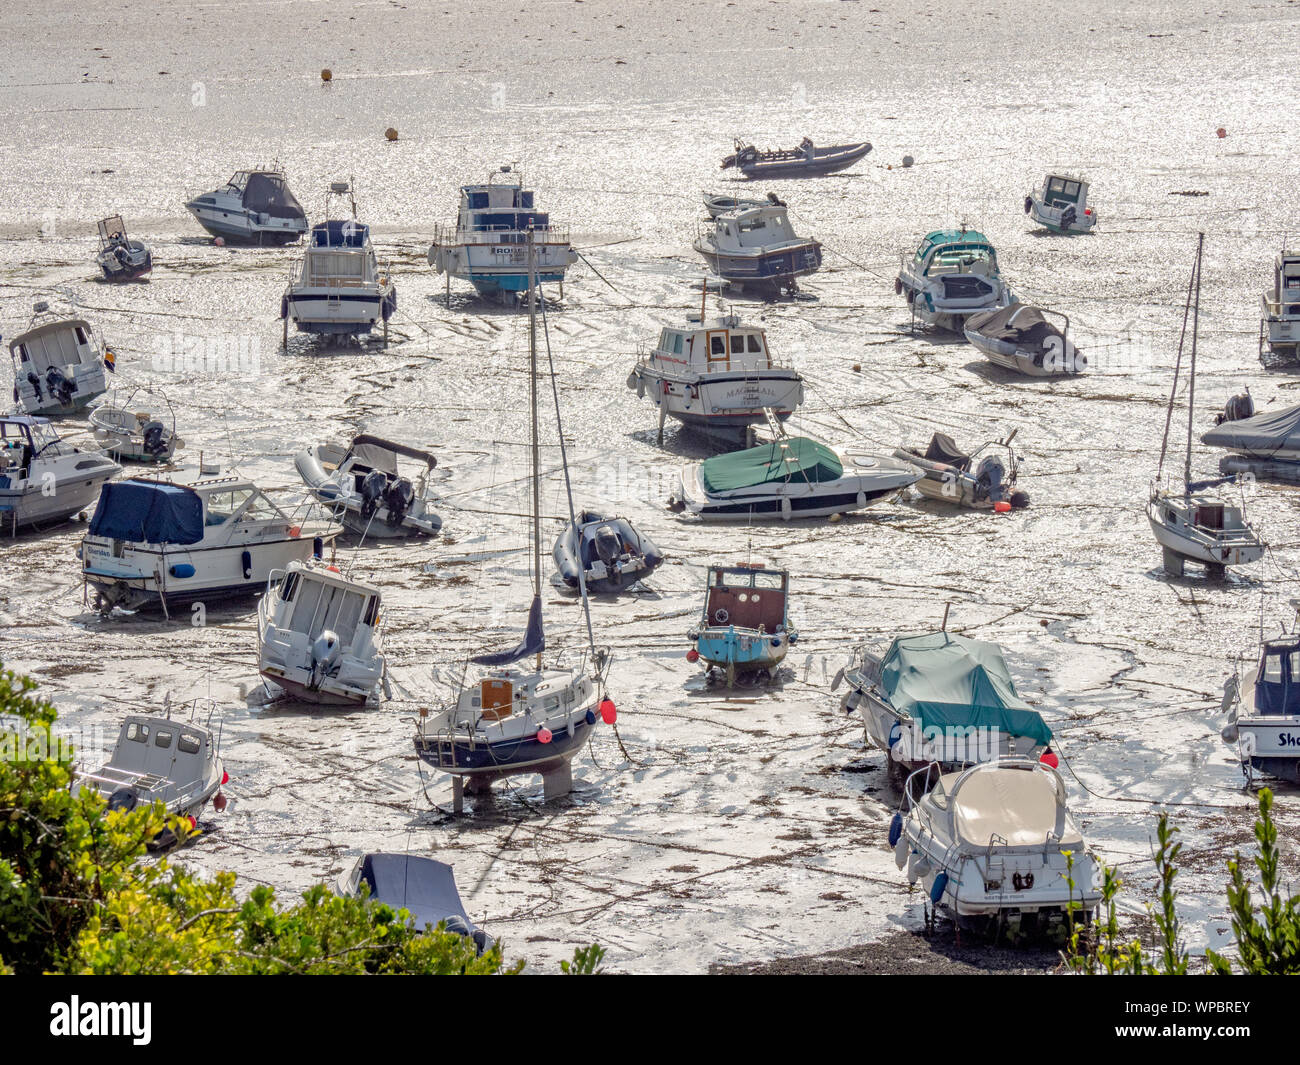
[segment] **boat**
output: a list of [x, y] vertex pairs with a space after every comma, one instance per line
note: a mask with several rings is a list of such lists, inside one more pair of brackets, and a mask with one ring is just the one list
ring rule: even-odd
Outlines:
[[847, 169], [866, 156], [873, 148], [869, 142], [818, 147], [806, 136], [796, 149], [757, 149], [754, 145], [735, 139], [733, 153], [723, 159], [721, 169], [738, 168], [747, 179], [766, 178], [789, 178], [825, 175]]
[[779, 206], [762, 206], [719, 215], [699, 231], [693, 247], [717, 276], [732, 284], [782, 289], [793, 292], [797, 287], [795, 278], [816, 273], [822, 262], [822, 246], [817, 240], [797, 236], [789, 220], [787, 208]]
[[1183, 576], [1186, 562], [1200, 563], [1213, 576], [1222, 576], [1226, 567], [1247, 564], [1262, 558], [1267, 546], [1246, 518], [1243, 494], [1240, 505], [1228, 500], [1217, 490], [1226, 479], [1192, 482], [1191, 467], [1195, 401], [1195, 380], [1201, 270], [1204, 233], [1199, 236], [1195, 263], [1189, 285], [1189, 308], [1191, 312], [1191, 339], [1188, 378], [1188, 428], [1182, 489], [1162, 485], [1163, 465], [1168, 446], [1187, 330], [1187, 310], [1177, 355], [1158, 470], [1147, 502], [1147, 516], [1154, 535], [1162, 549], [1164, 569], [1173, 576]]
[[735, 314], [707, 321], [702, 310], [699, 319], [689, 318], [684, 326], [663, 327], [655, 349], [639, 357], [626, 382], [641, 397], [648, 396], [659, 411], [659, 443], [666, 418], [671, 417], [687, 428], [730, 439], [747, 436], [751, 426], [786, 421], [804, 401], [804, 379], [792, 365], [773, 356], [765, 329], [744, 323]]
[[[586, 589], [581, 587], [581, 600], [587, 627], [588, 648], [574, 664], [544, 666], [545, 637], [541, 592], [541, 477], [538, 411], [538, 377], [537, 308], [540, 297], [534, 232], [528, 234], [529, 400], [528, 409], [531, 425], [531, 481], [530, 532], [532, 595], [524, 637], [514, 648], [472, 656], [452, 702], [433, 715], [422, 709], [414, 739], [417, 756], [426, 764], [453, 777], [453, 810], [462, 811], [464, 787], [484, 793], [496, 779], [522, 774], [541, 773], [545, 800], [558, 799], [572, 790], [572, 760], [588, 743], [599, 721], [611, 724], [616, 720], [616, 707], [604, 690], [610, 658], [606, 649], [596, 647]], [[557, 423], [571, 520], [575, 520], [562, 429]], [[550, 377], [558, 424], [559, 411], [558, 385], [553, 371]], [[471, 674], [469, 665], [485, 667]]]
[[19, 411], [26, 414], [67, 415], [81, 410], [107, 391], [107, 371], [114, 368], [115, 356], [100, 344], [88, 323], [80, 317], [63, 317], [51, 311], [48, 301], [35, 302], [33, 316], [26, 330], [8, 344], [14, 373], [13, 397]]
[[1229, 454], [1220, 458], [1219, 471], [1226, 476], [1250, 475], [1259, 478], [1300, 484], [1300, 405], [1254, 414], [1253, 401], [1247, 407], [1243, 401], [1246, 397], [1233, 397], [1216, 426], [1201, 436], [1201, 443], [1229, 450]]
[[[175, 412], [166, 396], [145, 388], [136, 388], [123, 398], [112, 397], [91, 409], [88, 419], [94, 439], [103, 449], [120, 461], [154, 464], [169, 463], [183, 443], [176, 431]], [[159, 400], [166, 408], [166, 413], [153, 413]], [[141, 409], [144, 400], [152, 401], [151, 409]]]
[[986, 442], [969, 454], [962, 452], [949, 435], [935, 432], [924, 451], [900, 447], [893, 452], [894, 456], [920, 468], [925, 475], [912, 486], [925, 498], [975, 509], [990, 509], [1003, 512], [1028, 506], [1028, 495], [1016, 489], [1019, 462], [1011, 445], [1015, 435], [1014, 430], [1005, 440]]
[[238, 171], [223, 185], [211, 191], [193, 197], [184, 205], [207, 232], [227, 243], [278, 246], [298, 241], [308, 231], [308, 223], [304, 210], [289, 189], [283, 170], [276, 163], [268, 168], [256, 168]]
[[558, 284], [561, 298], [566, 270], [577, 262], [579, 256], [571, 244], [567, 228], [552, 224], [549, 214], [535, 210], [535, 191], [524, 188], [521, 174], [510, 165], [490, 174], [486, 183], [462, 186], [456, 224], [438, 227], [426, 257], [436, 272], [446, 274], [448, 300], [452, 276], [470, 283], [482, 298], [512, 301], [528, 291], [527, 234], [530, 228], [534, 234], [537, 272], [541, 282]]
[[[389, 320], [396, 309], [396, 288], [380, 266], [370, 239], [370, 227], [358, 221], [354, 189], [350, 182], [332, 182], [326, 197], [326, 220], [313, 226], [299, 269], [292, 276], [280, 303], [285, 346], [291, 321], [299, 332], [333, 337], [368, 335], [377, 325], [382, 328], [386, 346]], [[350, 206], [350, 218], [330, 218], [332, 201], [345, 198]]]
[[914, 771], [905, 789], [906, 813], [898, 812], [892, 820], [888, 834], [899, 870], [905, 870], [910, 885], [920, 884], [934, 909], [946, 911], [960, 926], [989, 928], [996, 934], [1058, 936], [1091, 922], [1102, 899], [1096, 883], [1097, 865], [1069, 808], [1064, 782], [1055, 768], [1029, 759], [1017, 758], [983, 763], [940, 775], [929, 766]]
[[1273, 287], [1261, 294], [1261, 312], [1259, 358], [1266, 368], [1300, 365], [1300, 253], [1283, 251], [1275, 258]]
[[259, 672], [263, 677], [298, 701], [331, 706], [362, 706], [376, 697], [385, 679], [385, 661], [380, 640], [381, 591], [376, 587], [351, 578], [335, 565], [316, 559], [291, 561], [285, 568], [271, 570], [258, 610]]
[[[971, 314], [961, 323], [964, 336], [990, 363], [1012, 371], [1035, 377], [1069, 376], [1083, 372], [1088, 366], [1087, 356], [1069, 340], [1069, 318], [1062, 313], [1018, 302], [997, 309]], [[1059, 325], [1050, 319], [1060, 319]]]
[[[315, 498], [338, 515], [344, 526], [351, 532], [375, 538], [389, 539], [417, 535], [436, 536], [443, 525], [441, 517], [432, 510], [434, 500], [428, 476], [438, 462], [432, 453], [371, 434], [359, 434], [347, 444], [329, 443], [314, 445], [295, 455], [295, 467]], [[399, 460], [408, 459], [419, 465], [410, 467]]]
[[409, 913], [417, 929], [441, 928], [471, 938], [480, 954], [492, 943], [487, 935], [473, 923], [465, 909], [455, 882], [453, 867], [437, 860], [417, 855], [377, 852], [363, 855], [337, 883], [337, 894], [344, 897], [366, 898]]
[[769, 206], [787, 206], [773, 193], [768, 193], [765, 199], [746, 198], [705, 192], [703, 196], [703, 205], [711, 218], [716, 218], [723, 214], [748, 209]]
[[688, 662], [704, 661], [708, 684], [723, 678], [729, 688], [739, 679], [769, 679], [800, 635], [788, 618], [789, 573], [784, 570], [768, 570], [763, 565], [750, 563], [730, 566], [714, 565], [709, 567], [705, 600], [700, 620], [687, 633], [692, 646], [687, 652]]
[[867, 744], [885, 753], [890, 774], [898, 777], [935, 762], [947, 770], [1009, 756], [1038, 758], [1047, 751], [1053, 734], [1041, 715], [1018, 695], [1000, 646], [946, 631], [899, 636], [885, 644], [869, 643], [859, 647], [849, 665], [834, 678], [833, 691], [844, 681], [849, 687], [841, 701], [842, 711], [861, 715]]
[[671, 509], [709, 520], [747, 521], [756, 518], [779, 518], [783, 520], [823, 517], [860, 510], [921, 480], [922, 472], [912, 464], [872, 453], [861, 445], [830, 446], [805, 437], [777, 436], [772, 442], [681, 466], [678, 493], [668, 502]]
[[1238, 754], [1248, 786], [1252, 785], [1255, 771], [1300, 785], [1300, 626], [1298, 622], [1288, 634], [1284, 624], [1277, 636], [1262, 640], [1255, 669], [1244, 669], [1242, 662], [1225, 684], [1222, 710], [1227, 715], [1221, 738]]
[[1048, 174], [1041, 185], [1033, 190], [1025, 197], [1024, 211], [1034, 221], [1056, 234], [1090, 233], [1097, 224], [1097, 215], [1087, 202], [1089, 183], [1084, 179], [1061, 174]]
[[263, 589], [272, 571], [313, 556], [319, 557], [342, 529], [336, 523], [288, 516], [247, 478], [233, 475], [200, 475], [176, 480], [133, 478], [104, 485], [87, 531], [78, 548], [84, 582], [96, 592], [96, 607], [106, 616], [115, 606], [129, 611], [160, 606], [169, 617], [171, 606], [253, 595]]
[[129, 238], [122, 217], [115, 215], [98, 222], [100, 249], [96, 256], [96, 262], [100, 267], [106, 280], [115, 281], [134, 280], [148, 275], [152, 269], [152, 257], [150, 249], [139, 240]]
[[1002, 308], [1016, 302], [1010, 287], [1001, 277], [995, 250], [984, 234], [963, 227], [956, 229], [941, 229], [927, 234], [912, 257], [903, 262], [895, 282], [895, 292], [904, 296], [914, 318], [926, 326], [960, 332], [966, 319], [973, 315]]
[[7, 525], [12, 535], [18, 528], [51, 526], [66, 520], [94, 504], [104, 483], [121, 471], [121, 467], [102, 452], [82, 450], [63, 441], [47, 419], [25, 415], [0, 415], [0, 531]]
[[638, 532], [627, 518], [585, 510], [564, 527], [553, 548], [553, 557], [564, 585], [574, 589], [585, 588], [587, 592], [615, 594], [629, 588], [650, 576], [664, 560], [662, 552], [649, 538]]

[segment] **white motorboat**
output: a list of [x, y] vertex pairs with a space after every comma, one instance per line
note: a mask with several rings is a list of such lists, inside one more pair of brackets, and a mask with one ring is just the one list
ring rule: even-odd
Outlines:
[[[175, 412], [166, 396], [145, 388], [136, 388], [124, 397], [113, 396], [91, 409], [88, 420], [95, 440], [107, 452], [120, 461], [154, 464], [169, 463], [183, 443], [176, 431]], [[141, 409], [146, 400], [151, 403], [151, 409]], [[166, 408], [165, 413], [156, 407], [160, 403]]]
[[686, 327], [664, 327], [654, 350], [638, 359], [626, 382], [641, 397], [649, 397], [659, 411], [660, 442], [665, 418], [671, 417], [687, 427], [722, 436], [743, 436], [751, 426], [787, 420], [804, 401], [804, 382], [798, 371], [772, 354], [765, 329], [745, 324], [734, 314], [708, 322], [702, 317], [688, 320]]
[[115, 281], [134, 280], [148, 275], [152, 268], [152, 257], [150, 249], [141, 241], [128, 237], [122, 217], [115, 215], [98, 222], [100, 249], [95, 258], [106, 280]]
[[[360, 434], [347, 445], [331, 443], [315, 445], [295, 455], [295, 467], [315, 498], [338, 515], [347, 529], [367, 537], [396, 538], [412, 535], [438, 535], [443, 519], [433, 511], [434, 498], [428, 476], [438, 462], [432, 453], [369, 434]], [[398, 460], [410, 459], [419, 466], [406, 468]]]
[[822, 261], [822, 246], [818, 241], [797, 235], [789, 220], [787, 207], [770, 205], [742, 209], [718, 215], [700, 229], [692, 247], [702, 256], [713, 273], [732, 284], [791, 290], [797, 289], [796, 278], [812, 274], [819, 269]]
[[678, 494], [670, 501], [670, 507], [707, 520], [736, 521], [827, 517], [865, 508], [921, 480], [922, 471], [910, 463], [873, 453], [861, 445], [829, 446], [804, 437], [779, 436], [770, 443], [681, 466]]
[[1084, 179], [1061, 174], [1048, 174], [1040, 186], [1032, 190], [1025, 198], [1024, 211], [1035, 222], [1058, 234], [1090, 233], [1097, 223], [1097, 215], [1087, 201], [1090, 184]]
[[912, 257], [903, 261], [895, 283], [895, 291], [904, 297], [914, 318], [926, 326], [960, 332], [969, 316], [1006, 307], [1016, 301], [1011, 288], [1001, 277], [995, 250], [986, 236], [963, 226], [959, 229], [936, 230], [927, 234]]
[[561, 298], [566, 270], [577, 262], [578, 254], [572, 246], [567, 228], [553, 224], [548, 213], [535, 210], [535, 192], [523, 187], [522, 176], [510, 165], [490, 174], [486, 183], [462, 186], [456, 224], [438, 227], [427, 254], [428, 262], [439, 273], [446, 274], [449, 297], [451, 277], [470, 282], [482, 298], [511, 300], [528, 291], [527, 233], [533, 231], [537, 273], [541, 282], [558, 284]]
[[83, 450], [63, 442], [47, 419], [21, 415], [0, 416], [0, 531], [7, 525], [12, 533], [24, 527], [53, 525], [62, 522], [94, 504], [104, 483], [121, 471], [121, 467], [101, 452]]
[[1034, 760], [1016, 758], [988, 762], [939, 776], [931, 766], [919, 769], [908, 779], [905, 792], [908, 813], [895, 815], [888, 832], [898, 868], [905, 871], [910, 884], [921, 883], [934, 907], [948, 912], [961, 924], [990, 923], [1012, 935], [1068, 931], [1071, 910], [1076, 926], [1088, 923], [1102, 900], [1096, 882], [1097, 865], [1069, 808], [1064, 782], [1055, 769]]
[[924, 451], [899, 447], [893, 455], [920, 468], [925, 475], [912, 486], [924, 498], [974, 509], [1005, 511], [1028, 506], [1028, 496], [1016, 488], [1020, 463], [1011, 444], [1015, 434], [1014, 430], [1005, 440], [986, 442], [969, 454], [960, 450], [950, 436], [936, 431]]
[[1249, 474], [1259, 478], [1300, 484], [1300, 405], [1254, 413], [1253, 401], [1248, 393], [1231, 398], [1214, 428], [1202, 435], [1201, 443], [1227, 449], [1229, 453], [1220, 458], [1219, 469], [1225, 475]]
[[[396, 290], [385, 270], [381, 268], [371, 241], [369, 226], [358, 221], [353, 186], [348, 182], [332, 182], [326, 198], [326, 220], [312, 227], [308, 246], [282, 297], [281, 312], [286, 347], [290, 322], [300, 332], [331, 337], [368, 335], [376, 326], [382, 328], [386, 345], [389, 319], [396, 309]], [[330, 218], [331, 204], [335, 198], [348, 200], [351, 217]]]
[[[1087, 369], [1087, 357], [1068, 339], [1069, 319], [1063, 313], [1016, 302], [999, 309], [970, 315], [963, 322], [963, 332], [967, 340], [992, 363], [1005, 369], [1035, 377], [1065, 376], [1079, 373]], [[1049, 320], [1049, 316], [1061, 320], [1060, 326]]]
[[377, 587], [352, 579], [334, 566], [315, 559], [303, 562], [293, 561], [285, 568], [271, 571], [258, 611], [259, 669], [262, 676], [297, 700], [322, 705], [359, 706], [376, 697], [386, 675], [380, 635], [381, 593]]
[[703, 193], [703, 205], [711, 218], [716, 218], [723, 214], [753, 208], [769, 206], [787, 206], [773, 193], [768, 193], [765, 199], [744, 198], [722, 194], [707, 193]]
[[304, 211], [288, 187], [283, 170], [277, 165], [269, 167], [237, 171], [225, 185], [191, 198], [185, 206], [204, 229], [228, 243], [263, 245], [281, 245], [297, 241], [308, 231], [308, 223]]
[[1283, 625], [1280, 635], [1262, 641], [1258, 660], [1252, 668], [1238, 668], [1225, 684], [1222, 708], [1227, 715], [1221, 738], [1237, 752], [1249, 787], [1256, 771], [1300, 785], [1300, 624], [1294, 624], [1289, 634]]
[[1273, 287], [1261, 295], [1260, 358], [1267, 368], [1300, 364], [1300, 253], [1284, 251], [1275, 258]]
[[12, 340], [9, 346], [14, 375], [13, 397], [19, 411], [29, 414], [66, 415], [81, 410], [107, 390], [106, 370], [114, 368], [115, 358], [96, 338], [90, 326], [84, 319], [60, 316], [51, 311], [47, 301], [35, 302], [33, 316], [27, 329]]
[[78, 552], [85, 582], [96, 591], [96, 606], [106, 615], [116, 606], [128, 610], [159, 606], [170, 616], [170, 607], [258, 593], [264, 588], [272, 571], [323, 553], [324, 545], [333, 541], [342, 528], [332, 522], [287, 515], [248, 479], [237, 476], [203, 476], [177, 481], [134, 478], [106, 485]]

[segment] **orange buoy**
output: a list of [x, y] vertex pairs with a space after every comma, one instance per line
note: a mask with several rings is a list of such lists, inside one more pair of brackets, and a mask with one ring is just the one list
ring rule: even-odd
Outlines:
[[320, 73], [322, 82], [329, 83], [332, 79], [332, 72], [330, 68], [323, 68]]
[[385, 137], [389, 142], [398, 140], [398, 132], [394, 127], [390, 127], [385, 130]]
[[1216, 131], [1217, 137], [1221, 139], [1225, 138], [1227, 134], [1226, 129], [1220, 126]]

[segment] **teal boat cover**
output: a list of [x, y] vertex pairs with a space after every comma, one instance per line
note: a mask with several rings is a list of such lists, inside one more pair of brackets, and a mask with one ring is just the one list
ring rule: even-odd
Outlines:
[[808, 438], [795, 437], [778, 439], [772, 443], [707, 459], [701, 464], [701, 480], [706, 491], [715, 494], [771, 483], [779, 483], [791, 481], [812, 482], [834, 481], [843, 475], [843, 468], [839, 459], [831, 449]]
[[996, 728], [1011, 735], [1028, 737], [1043, 745], [1050, 743], [1052, 732], [1038, 713], [1017, 695], [999, 645], [945, 632], [895, 638], [881, 664], [881, 687], [893, 708], [921, 720], [923, 726]]

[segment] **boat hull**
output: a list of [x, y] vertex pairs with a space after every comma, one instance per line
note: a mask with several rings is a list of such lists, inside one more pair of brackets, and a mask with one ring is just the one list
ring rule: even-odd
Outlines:
[[421, 761], [443, 772], [472, 779], [485, 786], [494, 780], [523, 772], [545, 772], [571, 761], [590, 740], [595, 730], [595, 725], [580, 717], [574, 724], [572, 735], [564, 729], [554, 731], [550, 743], [541, 743], [535, 736], [515, 738], [488, 743], [472, 743], [464, 739], [416, 738], [416, 752]]
[[350, 293], [344, 294], [303, 291], [286, 293], [282, 310], [299, 332], [317, 335], [365, 335], [386, 322], [395, 307], [395, 298], [392, 293], [377, 290], [369, 293]]
[[755, 630], [729, 627], [704, 629], [695, 638], [695, 648], [701, 660], [708, 666], [720, 668], [736, 674], [776, 669], [787, 655], [790, 642], [785, 633], [761, 634]]
[[1154, 536], [1164, 552], [1165, 568], [1175, 575], [1182, 575], [1182, 562], [1195, 562], [1214, 570], [1221, 570], [1228, 566], [1244, 565], [1257, 561], [1264, 555], [1265, 547], [1257, 538], [1220, 541], [1213, 538], [1205, 539], [1186, 534], [1161, 518], [1161, 503], [1154, 501], [1148, 505], [1147, 516]]
[[781, 160], [769, 160], [759, 159], [752, 162], [739, 162], [735, 164], [746, 179], [811, 177], [822, 176], [848, 169], [866, 156], [872, 149], [871, 143], [864, 142], [857, 145], [845, 148], [814, 149], [814, 154], [810, 159], [806, 156]]
[[732, 254], [718, 251], [715, 247], [703, 241], [696, 241], [694, 246], [714, 274], [733, 284], [757, 286], [783, 286], [796, 278], [812, 274], [819, 270], [822, 262], [822, 248], [818, 241], [807, 241], [751, 255]]
[[[0, 526], [14, 529], [61, 524], [82, 511], [93, 507], [98, 498], [101, 486], [117, 472], [116, 464], [108, 469], [96, 472], [92, 477], [73, 481], [62, 479], [56, 482], [56, 492], [45, 492], [40, 485], [20, 489], [0, 486]], [[0, 483], [8, 479], [0, 474]]]
[[191, 203], [185, 205], [200, 226], [214, 237], [220, 237], [228, 244], [263, 246], [280, 246], [297, 242], [307, 231], [306, 219], [289, 221], [283, 226], [271, 224], [261, 225], [254, 222], [247, 211], [242, 209], [226, 210]]

